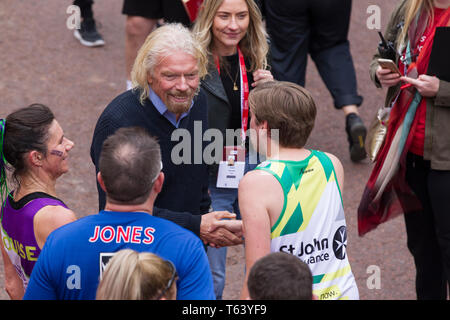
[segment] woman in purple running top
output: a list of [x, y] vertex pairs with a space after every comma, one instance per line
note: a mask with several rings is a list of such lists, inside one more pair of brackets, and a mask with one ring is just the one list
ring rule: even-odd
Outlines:
[[[65, 137], [62, 129], [49, 108], [40, 104], [33, 104], [27, 107], [17, 110], [0, 121], [0, 191], [3, 201], [0, 219], [2, 242], [1, 249], [5, 272], [5, 288], [11, 299], [22, 299], [32, 270], [47, 237], [53, 230], [76, 219], [75, 214], [60, 200], [56, 196], [55, 188], [56, 180], [69, 169], [68, 164], [68, 153], [75, 143]], [[7, 192], [6, 169], [12, 169], [12, 178], [15, 189], [11, 192]]]

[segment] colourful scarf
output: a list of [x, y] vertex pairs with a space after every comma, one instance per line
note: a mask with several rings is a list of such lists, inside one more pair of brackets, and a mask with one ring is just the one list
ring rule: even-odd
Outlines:
[[[400, 214], [420, 210], [422, 207], [420, 202], [408, 185], [405, 180], [406, 162], [406, 156], [412, 141], [417, 122], [416, 111], [422, 100], [421, 96], [413, 86], [408, 89], [401, 90], [392, 107], [385, 141], [380, 151], [375, 165], [364, 190], [358, 210], [358, 231], [360, 236], [374, 229], [380, 224]], [[426, 14], [419, 14], [410, 28], [408, 34], [409, 42], [406, 49], [406, 64], [408, 68], [405, 75], [416, 78], [419, 74], [426, 74], [436, 27], [447, 25], [450, 17], [450, 9], [447, 9], [426, 40], [416, 61], [412, 62], [411, 48], [415, 46], [423, 31], [428, 18]]]

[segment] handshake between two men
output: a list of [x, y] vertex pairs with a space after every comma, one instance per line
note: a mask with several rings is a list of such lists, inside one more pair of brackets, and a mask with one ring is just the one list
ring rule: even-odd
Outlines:
[[206, 244], [212, 247], [219, 248], [221, 247], [238, 245], [243, 243], [243, 239], [242, 220], [236, 220], [236, 214], [225, 211], [215, 211], [203, 215], [201, 220], [200, 229], [200, 239]]

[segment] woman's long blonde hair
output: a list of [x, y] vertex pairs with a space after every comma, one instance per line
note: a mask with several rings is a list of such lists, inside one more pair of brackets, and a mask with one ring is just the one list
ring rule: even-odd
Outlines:
[[[96, 298], [98, 300], [154, 300], [162, 293], [172, 276], [173, 271], [170, 264], [156, 255], [151, 253], [145, 252], [139, 253], [130, 249], [125, 249], [116, 253], [108, 264], [98, 287]], [[174, 295], [176, 285], [174, 281], [171, 287], [165, 292], [164, 297], [174, 299]]]
[[[243, 0], [246, 2], [249, 12], [249, 26], [246, 34], [239, 44], [244, 56], [249, 60], [250, 64], [249, 72], [252, 72], [258, 69], [267, 69], [267, 55], [269, 48], [267, 41], [267, 35], [262, 22], [262, 16], [260, 11], [254, 0]], [[193, 29], [194, 36], [197, 38], [204, 52], [206, 52], [211, 58], [212, 54], [212, 45], [213, 41], [212, 26], [217, 11], [223, 2], [225, 0], [205, 0], [201, 7]]]
[[[427, 21], [429, 24], [433, 20], [434, 14], [434, 0], [409, 0], [405, 5], [405, 16], [403, 29], [399, 33], [397, 39], [397, 49], [402, 50], [406, 45], [406, 40], [408, 36], [408, 32], [413, 22], [416, 18], [419, 12], [427, 14]], [[420, 30], [421, 33], [425, 30]], [[426, 23], [425, 25], [422, 27], [426, 27]]]

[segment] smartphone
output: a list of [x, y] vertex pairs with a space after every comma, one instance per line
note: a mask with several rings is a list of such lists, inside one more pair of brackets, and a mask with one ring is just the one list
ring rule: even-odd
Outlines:
[[392, 60], [388, 59], [378, 59], [378, 62], [379, 64], [382, 68], [391, 70], [393, 73], [397, 73], [397, 74], [401, 75], [401, 74], [398, 68], [394, 62]]

